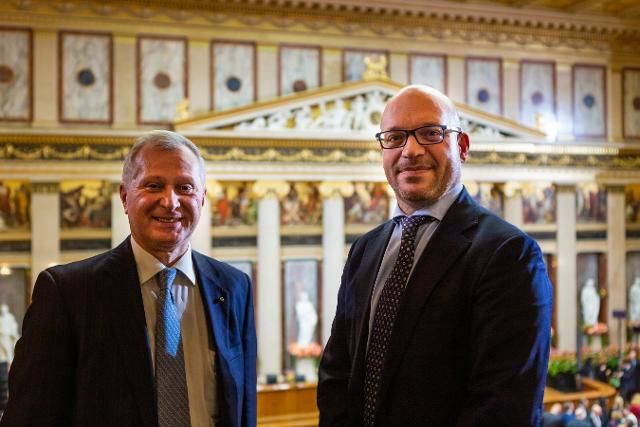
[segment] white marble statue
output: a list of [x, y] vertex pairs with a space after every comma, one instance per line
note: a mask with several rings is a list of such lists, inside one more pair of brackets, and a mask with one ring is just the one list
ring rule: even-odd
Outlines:
[[295, 305], [296, 318], [298, 327], [297, 334], [297, 344], [302, 347], [310, 345], [313, 341], [316, 325], [318, 321], [318, 316], [315, 308], [309, 297], [309, 293], [302, 291]]
[[632, 285], [629, 290], [629, 320], [636, 322], [640, 322], [640, 277], [636, 276]]
[[598, 319], [600, 308], [600, 297], [596, 288], [594, 279], [591, 278], [586, 279], [581, 291], [581, 303], [582, 315], [584, 324], [590, 326], [598, 324]]
[[14, 348], [19, 336], [18, 329], [18, 325], [15, 318], [11, 313], [7, 304], [0, 304], [0, 361], [11, 363], [14, 356]]

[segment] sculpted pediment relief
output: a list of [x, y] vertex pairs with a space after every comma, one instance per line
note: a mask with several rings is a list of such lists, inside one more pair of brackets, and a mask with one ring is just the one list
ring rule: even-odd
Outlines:
[[[383, 79], [377, 80], [347, 83], [332, 87], [327, 87], [277, 98], [271, 101], [259, 102], [232, 110], [206, 113], [192, 118], [175, 122], [174, 126], [177, 131], [189, 133], [194, 132], [214, 135], [223, 134], [239, 137], [290, 138], [371, 140], [374, 134], [379, 131], [380, 119], [386, 102], [404, 86], [400, 84]], [[489, 114], [460, 103], [456, 103], [461, 115], [462, 127], [476, 139], [493, 141], [502, 140], [528, 141], [545, 140], [545, 134], [537, 130], [507, 119]]]

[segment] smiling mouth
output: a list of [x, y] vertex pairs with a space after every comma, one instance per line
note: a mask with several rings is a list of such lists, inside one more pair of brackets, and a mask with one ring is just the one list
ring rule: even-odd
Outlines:
[[168, 223], [168, 224], [172, 223], [176, 223], [181, 221], [181, 218], [177, 217], [171, 217], [167, 218], [163, 217], [152, 217], [157, 221], [158, 221], [162, 223]]

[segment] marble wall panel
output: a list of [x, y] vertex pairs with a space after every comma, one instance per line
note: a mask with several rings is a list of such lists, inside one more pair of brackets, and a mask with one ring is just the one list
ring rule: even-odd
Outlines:
[[30, 30], [20, 29], [0, 28], [0, 120], [30, 121], [32, 117], [32, 35]]
[[556, 121], [555, 116], [556, 97], [555, 90], [555, 63], [551, 62], [531, 61], [521, 61], [520, 68], [520, 121], [532, 127], [538, 127], [543, 129]]
[[246, 42], [214, 41], [211, 48], [212, 62], [212, 108], [216, 110], [222, 110], [234, 108], [249, 104], [255, 100], [256, 92], [256, 55], [255, 44]]
[[281, 95], [289, 94], [319, 87], [321, 84], [320, 69], [321, 71], [321, 51], [319, 47], [307, 46], [288, 46], [284, 45], [280, 46], [279, 57], [280, 64], [279, 68], [280, 84], [280, 91]]
[[93, 228], [105, 229], [111, 227], [111, 181], [62, 181], [60, 184], [60, 216], [61, 228], [66, 229]]
[[388, 62], [389, 64], [388, 52], [381, 50], [365, 50], [347, 49], [343, 51], [343, 81], [359, 81], [363, 79], [364, 73], [367, 67], [365, 61], [367, 57], [377, 60], [383, 57], [387, 65], [387, 74], [388, 72]]
[[177, 118], [177, 107], [187, 96], [186, 78], [187, 74], [187, 57], [186, 40], [182, 38], [161, 38], [141, 35], [138, 39], [138, 86], [139, 90], [138, 103], [138, 121], [143, 124], [161, 124], [170, 122]]
[[411, 54], [409, 57], [409, 84], [423, 84], [428, 85], [446, 94], [446, 57], [441, 55]]
[[98, 122], [107, 123], [111, 122], [112, 116], [111, 94], [112, 90], [112, 37], [108, 34], [88, 34], [61, 32], [59, 36], [60, 62], [60, 77], [61, 83], [59, 89], [60, 120], [76, 122]]
[[502, 115], [502, 64], [500, 59], [488, 58], [466, 58], [466, 102], [471, 106], [496, 115]]
[[573, 105], [574, 135], [582, 137], [604, 137], [606, 134], [606, 67], [597, 65], [574, 65], [572, 70], [573, 72]]
[[640, 69], [627, 68], [623, 70], [623, 98], [624, 137], [628, 138], [640, 138]]

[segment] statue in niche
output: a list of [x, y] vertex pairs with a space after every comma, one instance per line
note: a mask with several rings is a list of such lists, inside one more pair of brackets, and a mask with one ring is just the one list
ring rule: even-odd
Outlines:
[[632, 285], [629, 290], [629, 319], [634, 322], [640, 322], [640, 277], [636, 276]]
[[295, 309], [297, 324], [297, 344], [301, 347], [306, 347], [313, 343], [314, 335], [318, 318], [316, 310], [310, 299], [309, 295], [305, 290], [299, 293], [299, 297], [295, 305]]
[[581, 305], [583, 322], [586, 325], [592, 326], [597, 324], [600, 308], [600, 297], [596, 288], [594, 278], [587, 278], [582, 288], [580, 298], [581, 296]]
[[12, 313], [11, 313], [7, 304], [0, 304], [0, 362], [6, 362], [11, 364], [14, 356], [14, 347], [19, 337], [17, 321]]

